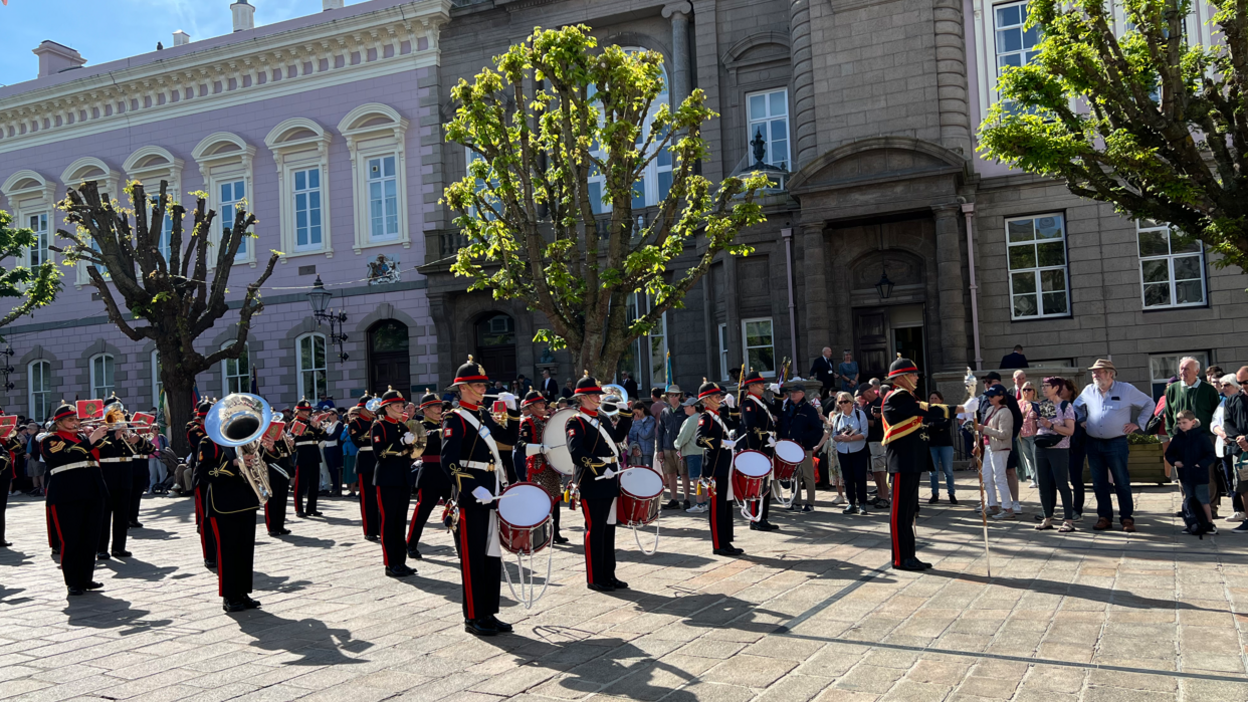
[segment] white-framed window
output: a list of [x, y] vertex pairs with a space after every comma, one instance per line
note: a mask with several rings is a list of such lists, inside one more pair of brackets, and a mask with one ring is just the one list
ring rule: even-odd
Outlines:
[[996, 87], [996, 81], [1009, 67], [1020, 67], [1031, 62], [1038, 54], [1037, 46], [1041, 39], [1039, 26], [1025, 27], [1028, 16], [1028, 3], [1024, 1], [993, 5], [994, 47], [995, 67], [993, 93], [994, 99], [999, 99], [999, 93]]
[[368, 209], [369, 215], [369, 238], [372, 243], [394, 240], [399, 236], [398, 225], [398, 197], [397, 158], [392, 155], [368, 159], [367, 164]]
[[28, 408], [29, 416], [32, 420], [41, 423], [47, 419], [52, 409], [51, 365], [49, 361], [43, 360], [37, 360], [28, 364]]
[[742, 319], [742, 344], [745, 356], [747, 371], [751, 369], [758, 372], [765, 377], [775, 377], [776, 363], [774, 349], [773, 323], [771, 318]]
[[296, 356], [298, 375], [298, 391], [301, 398], [307, 398], [314, 402], [322, 395], [328, 394], [326, 355], [326, 339], [322, 334], [312, 333], [300, 336], [296, 343]]
[[754, 141], [761, 138], [766, 148], [763, 163], [789, 171], [790, 166], [788, 106], [787, 101], [787, 88], [746, 94], [748, 124], [747, 137], [747, 152], [750, 163], [754, 163], [753, 146]]
[[1137, 222], [1137, 239], [1141, 271], [1142, 301], [1145, 309], [1156, 309], [1205, 305], [1207, 300], [1203, 246], [1198, 239], [1185, 240], [1168, 225], [1144, 220]]
[[284, 120], [271, 130], [264, 141], [273, 154], [277, 168], [280, 197], [280, 212], [281, 250], [284, 254], [283, 263], [289, 257], [322, 253], [332, 258], [330, 203], [327, 195], [329, 187], [329, 145], [332, 135], [313, 120], [301, 117]]
[[103, 399], [112, 395], [115, 389], [114, 377], [115, 365], [115, 359], [110, 353], [94, 355], [90, 360], [91, 399]]
[[159, 413], [164, 411], [161, 405], [161, 393], [163, 389], [163, 382], [160, 374], [161, 368], [158, 350], [152, 350], [150, 357], [152, 397], [152, 406], [157, 408]]
[[[672, 184], [672, 173], [673, 161], [670, 151], [665, 149], [659, 152], [655, 158], [650, 161], [634, 185], [632, 207], [638, 209], [658, 204], [667, 196]], [[653, 127], [653, 121], [662, 104], [670, 104], [669, 81], [665, 69], [662, 76], [662, 88], [651, 105], [637, 139], [637, 148], [642, 147]], [[605, 192], [605, 176], [595, 169], [588, 180], [589, 193], [594, 214], [601, 214], [611, 211], [610, 203], [603, 203], [602, 198]], [[596, 86], [590, 85], [588, 95], [592, 98], [597, 92]], [[624, 47], [625, 52], [642, 51], [638, 47]], [[593, 153], [600, 158], [604, 158], [606, 153], [596, 149]], [[657, 144], [661, 140], [657, 134], [653, 143]]]
[[1044, 214], [1005, 220], [1010, 282], [1012, 318], [1016, 320], [1071, 316], [1064, 221], [1063, 214]]
[[[158, 249], [160, 254], [168, 265], [171, 258], [171, 235], [173, 223], [172, 222], [172, 213], [167, 210], [163, 222], [158, 245]], [[155, 196], [152, 201], [157, 201], [159, 196]]]
[[1182, 358], [1190, 356], [1196, 359], [1200, 364], [1200, 375], [1203, 382], [1203, 372], [1209, 365], [1209, 353], [1205, 351], [1187, 351], [1153, 355], [1149, 356], [1150, 381], [1153, 399], [1158, 400], [1164, 395], [1167, 382], [1170, 377], [1179, 376], [1179, 363]]
[[[248, 144], [239, 136], [226, 132], [218, 132], [203, 139], [192, 153], [199, 166], [209, 197], [208, 206], [217, 212], [217, 239], [213, 244], [220, 246], [233, 226], [236, 212], [241, 208], [251, 211], [255, 208], [249, 200], [252, 196], [252, 170], [256, 148]], [[254, 230], [243, 237], [235, 258], [235, 263], [248, 263], [254, 266], [256, 259]], [[208, 266], [214, 266], [217, 257], [216, 251], [210, 251]]]
[[339, 124], [339, 130], [346, 139], [352, 160], [355, 219], [355, 253], [366, 247], [399, 244], [406, 248], [411, 246], [407, 216], [406, 187], [405, 134], [409, 122], [391, 107], [378, 103], [370, 103], [353, 109]]
[[49, 246], [52, 239], [52, 231], [59, 221], [54, 212], [58, 188], [54, 182], [31, 170], [23, 169], [9, 176], [0, 186], [0, 193], [6, 197], [14, 226], [28, 227], [36, 232], [37, 245], [21, 253], [21, 260], [24, 265], [35, 267], [53, 259]]
[[[136, 180], [143, 184], [145, 194], [148, 198], [148, 211], [150, 216], [151, 208], [158, 204], [161, 181], [168, 183], [167, 192], [170, 198], [157, 247], [167, 264], [171, 257], [172, 207], [181, 201], [182, 194], [181, 183], [181, 174], [184, 164], [182, 160], [173, 156], [168, 150], [157, 146], [146, 146], [135, 151], [125, 162], [123, 166], [129, 180]], [[189, 229], [183, 233], [183, 248], [188, 243], [190, 233]]]
[[49, 216], [47, 212], [30, 215], [25, 225], [35, 233], [37, 245], [27, 250], [27, 265], [32, 269], [37, 268], [49, 260], [49, 242], [50, 238], [49, 225]]
[[[469, 147], [465, 147], [465, 155], [466, 173], [470, 173], [470, 169], [472, 164], [478, 161], [483, 161], [485, 157], [481, 154]], [[484, 181], [478, 178], [475, 179], [477, 192], [480, 192], [485, 186]], [[491, 206], [497, 209], [501, 209], [501, 203], [495, 198], [489, 198]], [[484, 215], [486, 219], [491, 220], [495, 218], [493, 214], [487, 211]], [[477, 216], [477, 211], [475, 207], [470, 211], [473, 216]]]
[[[621, 362], [623, 367], [633, 373], [639, 384], [643, 384], [648, 380], [650, 387], [666, 386], [667, 316], [666, 311], [656, 323], [649, 334], [643, 335], [633, 343], [632, 347]], [[639, 292], [629, 296], [627, 315], [630, 323], [651, 310], [651, 301], [647, 293]]]
[[728, 350], [729, 341], [728, 330], [728, 325], [725, 323], [719, 323], [718, 328], [719, 368], [721, 381], [728, 381], [729, 377]]
[[[250, 374], [251, 370], [249, 345], [244, 344], [244, 350], [238, 359], [223, 359], [221, 369], [223, 381], [222, 396], [234, 393], [250, 393]], [[234, 342], [223, 343], [222, 349], [232, 346]]]

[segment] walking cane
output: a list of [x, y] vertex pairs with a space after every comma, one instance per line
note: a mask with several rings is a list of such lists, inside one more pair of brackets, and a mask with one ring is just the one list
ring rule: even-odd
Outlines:
[[[988, 578], [991, 579], [991, 558], [988, 541], [987, 514], [987, 506], [983, 475], [983, 440], [982, 433], [978, 430], [974, 430], [974, 437], [975, 443], [972, 455], [975, 461], [978, 475], [980, 499], [981, 499], [980, 508]], [[975, 398], [975, 392], [978, 382], [969, 366], [964, 382], [969, 395], [968, 400]], [[977, 406], [971, 413], [972, 422], [974, 423], [975, 412], [979, 410]]]

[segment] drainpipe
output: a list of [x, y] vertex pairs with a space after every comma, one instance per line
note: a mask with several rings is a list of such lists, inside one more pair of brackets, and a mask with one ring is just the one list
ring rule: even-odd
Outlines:
[[982, 370], [982, 357], [981, 353], [977, 295], [977, 286], [975, 268], [975, 258], [973, 238], [974, 203], [962, 203], [961, 208], [965, 218], [969, 273], [969, 287], [971, 303], [975, 370]]
[[780, 233], [785, 242], [788, 296], [788, 307], [790, 322], [791, 359], [795, 367], [799, 367], [797, 355], [796, 309], [794, 291], [794, 281], [792, 249], [792, 228], [783, 228]]

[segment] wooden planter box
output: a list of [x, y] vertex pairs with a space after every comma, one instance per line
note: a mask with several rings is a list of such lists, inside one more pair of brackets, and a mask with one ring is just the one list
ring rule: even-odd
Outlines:
[[[1134, 444], [1129, 446], [1128, 470], [1132, 484], [1143, 483], [1163, 485], [1168, 482], [1165, 473], [1164, 455], [1161, 444]], [[1092, 485], [1090, 470], [1085, 459], [1083, 470], [1083, 480], [1085, 484]]]

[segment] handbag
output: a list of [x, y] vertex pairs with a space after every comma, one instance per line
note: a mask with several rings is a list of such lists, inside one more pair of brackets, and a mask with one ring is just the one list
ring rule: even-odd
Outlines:
[[1143, 433], [1146, 435], [1157, 435], [1164, 427], [1164, 412], [1162, 413], [1153, 415], [1149, 420], [1144, 428]]
[[1036, 434], [1034, 437], [1034, 443], [1037, 448], [1052, 448], [1062, 441], [1065, 437], [1058, 434]]
[[1235, 492], [1241, 494], [1248, 494], [1248, 453], [1242, 453], [1237, 459], [1235, 465]]

